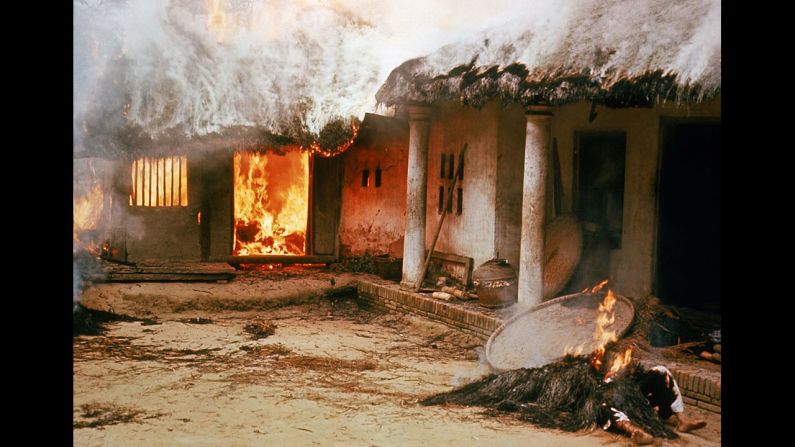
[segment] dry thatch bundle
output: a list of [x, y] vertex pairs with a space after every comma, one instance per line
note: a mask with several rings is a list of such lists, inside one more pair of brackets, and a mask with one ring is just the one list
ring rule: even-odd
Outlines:
[[608, 383], [604, 382], [585, 357], [569, 358], [538, 368], [512, 370], [499, 374], [493, 374], [481, 380], [448, 392], [435, 395], [419, 402], [424, 405], [454, 404], [486, 407], [493, 411], [516, 412], [519, 418], [543, 427], [572, 431], [576, 431], [604, 424], [610, 407], [614, 407], [625, 413], [633, 423], [642, 428], [655, 437], [676, 438], [676, 434], [660, 419], [649, 405], [634, 377], [638, 377], [644, 372], [641, 366], [634, 366], [632, 372], [628, 371]]

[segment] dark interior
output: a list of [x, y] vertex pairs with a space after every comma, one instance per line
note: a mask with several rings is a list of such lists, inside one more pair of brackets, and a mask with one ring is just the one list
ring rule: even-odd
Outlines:
[[721, 131], [719, 122], [711, 121], [694, 122], [664, 121], [662, 127], [662, 148], [660, 173], [657, 254], [655, 293], [665, 303], [711, 312], [720, 312], [721, 302], [721, 190]]
[[575, 169], [575, 211], [583, 226], [583, 251], [581, 260], [566, 289], [569, 294], [593, 286], [610, 276], [610, 250], [621, 248], [626, 147], [626, 134], [622, 132], [576, 132], [575, 137], [574, 165]]

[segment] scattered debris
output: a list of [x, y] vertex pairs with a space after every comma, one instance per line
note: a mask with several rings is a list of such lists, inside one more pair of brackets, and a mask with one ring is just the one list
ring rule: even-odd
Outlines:
[[329, 270], [335, 272], [353, 272], [374, 273], [378, 272], [374, 258], [374, 257], [368, 254], [365, 254], [361, 256], [350, 256], [342, 258], [339, 263], [334, 263], [329, 266]]
[[106, 332], [105, 323], [123, 321], [130, 322], [137, 321], [142, 322], [142, 325], [155, 325], [160, 324], [157, 320], [151, 319], [144, 319], [98, 310], [88, 308], [77, 302], [73, 314], [73, 336], [90, 335], [102, 335]]
[[208, 318], [198, 317], [194, 317], [192, 318], [188, 318], [179, 320], [180, 322], [188, 324], [212, 324], [213, 322], [212, 320]]
[[252, 346], [248, 345], [242, 345], [239, 349], [252, 355], [256, 355], [264, 357], [275, 356], [284, 356], [292, 353], [294, 351], [280, 343], [275, 344], [257, 345]]
[[91, 403], [80, 406], [82, 413], [79, 417], [87, 420], [78, 420], [73, 423], [74, 429], [87, 428], [93, 428], [132, 422], [139, 423], [144, 419], [150, 419], [165, 416], [161, 413], [143, 417], [147, 413], [143, 410], [120, 406], [112, 404]]
[[256, 320], [244, 326], [244, 331], [252, 335], [252, 340], [257, 340], [265, 338], [275, 333], [276, 326], [274, 323], [261, 320]]
[[440, 299], [444, 301], [452, 301], [454, 296], [450, 294], [445, 292], [432, 292], [432, 297], [436, 299]]
[[441, 288], [441, 291], [450, 294], [459, 299], [464, 300], [469, 299], [468, 295], [465, 291], [455, 287], [445, 286]]

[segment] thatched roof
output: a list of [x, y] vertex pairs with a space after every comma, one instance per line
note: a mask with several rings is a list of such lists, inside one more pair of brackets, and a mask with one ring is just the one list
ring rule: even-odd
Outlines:
[[74, 22], [74, 156], [127, 156], [140, 152], [176, 151], [290, 145], [321, 148], [325, 154], [348, 142], [354, 133], [351, 121], [360, 117], [362, 104], [373, 103], [378, 66], [363, 59], [357, 44], [371, 34], [370, 26], [325, 5], [308, 6], [294, 2], [265, 3], [251, 2], [229, 2], [225, 6], [229, 26], [223, 39], [209, 27], [205, 1], [196, 0], [122, 2], [76, 2]]
[[575, 2], [561, 2], [559, 6], [542, 11], [517, 11], [518, 18], [512, 22], [461, 42], [446, 46], [427, 56], [410, 60], [393, 70], [376, 95], [378, 102], [388, 106], [412, 101], [427, 102], [451, 100], [478, 107], [495, 97], [525, 105], [545, 103], [557, 105], [587, 100], [615, 107], [646, 106], [666, 101], [699, 102], [719, 95], [721, 82], [721, 0], [679, 0], [657, 1], [629, 0], [582, 0]]

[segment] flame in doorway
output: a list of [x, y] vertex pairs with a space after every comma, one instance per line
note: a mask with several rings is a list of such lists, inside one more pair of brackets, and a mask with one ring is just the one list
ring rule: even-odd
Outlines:
[[233, 255], [240, 256], [265, 255], [306, 255], [306, 237], [309, 203], [309, 154], [301, 151], [294, 151], [281, 155], [275, 153], [245, 152], [236, 152], [234, 156], [234, 239]]

